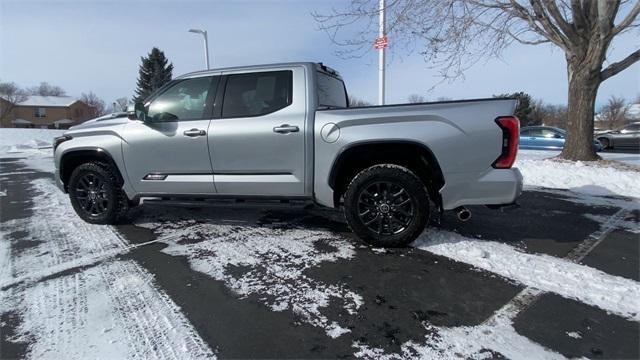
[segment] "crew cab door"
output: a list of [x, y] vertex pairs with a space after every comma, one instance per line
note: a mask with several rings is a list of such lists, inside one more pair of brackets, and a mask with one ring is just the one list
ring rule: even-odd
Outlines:
[[306, 98], [304, 68], [263, 70], [252, 72], [230, 73], [225, 77], [224, 92], [217, 102], [223, 105], [216, 108], [217, 117], [210, 124], [208, 136], [216, 189], [219, 194], [240, 195], [300, 196], [305, 194], [305, 148]]
[[213, 101], [220, 77], [207, 76], [187, 79], [177, 80], [148, 103], [145, 121], [135, 120], [128, 123], [123, 134], [123, 155], [128, 178], [136, 192], [147, 194], [210, 194], [215, 192], [207, 139], [207, 132], [213, 111]]

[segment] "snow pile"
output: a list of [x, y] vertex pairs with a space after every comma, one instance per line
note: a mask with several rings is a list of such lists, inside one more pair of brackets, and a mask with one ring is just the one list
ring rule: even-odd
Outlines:
[[44, 148], [50, 148], [54, 138], [63, 134], [65, 130], [39, 129], [2, 128], [0, 128], [0, 153], [8, 153], [27, 152]]
[[632, 280], [607, 274], [599, 270], [563, 259], [546, 255], [524, 253], [509, 245], [497, 242], [481, 240], [465, 237], [456, 233], [447, 231], [428, 229], [412, 245], [423, 250], [474, 266], [516, 281], [527, 286], [553, 293], [588, 304], [636, 321], [640, 321], [640, 283]]
[[575, 192], [592, 195], [613, 195], [640, 198], [640, 171], [630, 166], [620, 166], [563, 161], [541, 158], [541, 154], [535, 153], [530, 156], [525, 153], [515, 164], [523, 174], [525, 186], [564, 189], [568, 189]]
[[[220, 223], [220, 216], [214, 218], [201, 216], [188, 209], [173, 209], [169, 212], [160, 210], [145, 209], [144, 218], [135, 220], [135, 225], [152, 229], [158, 236], [158, 240], [169, 245], [163, 252], [173, 256], [185, 256], [194, 270], [204, 273], [224, 283], [241, 297], [256, 296], [273, 311], [292, 311], [304, 322], [323, 329], [331, 337], [337, 337], [350, 331], [327, 317], [321, 310], [332, 304], [338, 304], [350, 314], [356, 314], [363, 303], [362, 297], [341, 283], [324, 283], [306, 275], [307, 271], [324, 263], [353, 258], [355, 254], [354, 246], [344, 239], [328, 231], [321, 231], [272, 226], [262, 226], [255, 224], [255, 219], [247, 221], [248, 225], [241, 225], [242, 221], [235, 220], [235, 225]], [[244, 214], [248, 214], [251, 210], [245, 209]], [[259, 217], [259, 212], [252, 215]]]

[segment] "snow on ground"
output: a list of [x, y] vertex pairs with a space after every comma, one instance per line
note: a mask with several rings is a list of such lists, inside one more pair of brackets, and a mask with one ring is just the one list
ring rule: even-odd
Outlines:
[[355, 341], [352, 346], [358, 351], [353, 355], [359, 358], [382, 360], [403, 359], [492, 359], [497, 358], [492, 351], [497, 353], [509, 359], [565, 359], [562, 355], [552, 351], [517, 333], [512, 324], [513, 318], [519, 311], [513, 303], [508, 303], [491, 317], [481, 324], [476, 326], [443, 327], [433, 326], [425, 322], [423, 325], [426, 329], [428, 334], [424, 339], [424, 343], [409, 341], [401, 345], [401, 353], [397, 354], [385, 353], [382, 349], [372, 348]]
[[0, 153], [6, 153], [27, 152], [41, 148], [51, 147], [54, 138], [63, 134], [65, 130], [41, 129], [2, 128], [0, 131]]
[[[618, 222], [617, 227], [623, 230], [633, 233], [640, 234], [640, 223], [636, 221], [634, 215], [631, 215], [627, 218], [623, 219]], [[584, 214], [584, 216], [594, 221], [601, 223], [605, 223], [609, 218], [609, 217], [602, 215], [588, 214]]]
[[[163, 252], [176, 256], [186, 256], [192, 268], [224, 283], [242, 297], [257, 295], [261, 302], [275, 311], [292, 311], [305, 322], [323, 329], [330, 337], [337, 337], [350, 331], [325, 316], [321, 311], [331, 303], [338, 304], [351, 314], [355, 314], [363, 303], [362, 297], [339, 283], [327, 284], [306, 276], [304, 272], [323, 263], [352, 258], [356, 254], [353, 245], [340, 237], [328, 231], [256, 226], [251, 220], [247, 226], [236, 220], [235, 224], [216, 223], [207, 217], [202, 217], [190, 210], [174, 209], [169, 214], [161, 209], [146, 209], [142, 218], [135, 220], [136, 225], [152, 229], [160, 241], [169, 245]], [[239, 268], [243, 271], [233, 271]]]
[[599, 270], [564, 259], [542, 254], [528, 254], [504, 243], [470, 238], [449, 231], [428, 229], [412, 244], [417, 248], [450, 258], [505, 277], [531, 287], [580, 301], [633, 320], [640, 321], [640, 282], [607, 274]]
[[[524, 150], [519, 152], [515, 166], [519, 168], [523, 175], [525, 187], [537, 187], [561, 189], [566, 189], [579, 193], [591, 195], [613, 195], [640, 198], [640, 168], [629, 165], [615, 165], [591, 164], [587, 162], [572, 162], [553, 160], [549, 159], [557, 154], [556, 152], [538, 151], [530, 151]], [[640, 157], [640, 155], [632, 154], [623, 154], [601, 153], [604, 158], [627, 157]]]
[[[61, 136], [65, 130], [39, 129], [0, 128], [0, 158], [24, 158], [23, 163], [29, 166], [30, 169], [45, 172], [54, 172], [54, 167], [52, 145], [53, 137]], [[8, 173], [0, 173], [0, 176], [5, 175], [12, 175]]]
[[[66, 195], [59, 191], [50, 179], [36, 179], [31, 185], [34, 214], [26, 219], [11, 220], [0, 223], [0, 293], [0, 308], [2, 312], [12, 311], [22, 319], [16, 334], [10, 341], [28, 343], [28, 358], [51, 358], [82, 359], [99, 356], [107, 358], [138, 358], [167, 359], [200, 358], [213, 356], [212, 352], [198, 335], [179, 309], [166, 294], [156, 287], [153, 276], [132, 261], [116, 260], [115, 255], [126, 252], [130, 245], [116, 233], [113, 227], [87, 224], [74, 214]], [[10, 241], [20, 242], [21, 251], [12, 251]]]

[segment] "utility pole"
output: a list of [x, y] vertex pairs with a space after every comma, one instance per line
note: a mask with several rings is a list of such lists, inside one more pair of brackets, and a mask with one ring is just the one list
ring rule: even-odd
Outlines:
[[385, 105], [385, 49], [387, 45], [387, 41], [385, 35], [385, 0], [379, 0], [379, 36], [375, 43], [380, 42], [381, 46], [378, 47], [379, 53], [379, 92], [378, 101], [379, 105]]

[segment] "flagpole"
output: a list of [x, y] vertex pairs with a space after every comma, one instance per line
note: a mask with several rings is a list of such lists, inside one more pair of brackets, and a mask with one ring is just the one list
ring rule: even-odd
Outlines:
[[[385, 49], [386, 45], [379, 48], [379, 92], [378, 101], [379, 105], [385, 105]], [[385, 0], [379, 0], [379, 38], [385, 38]]]

